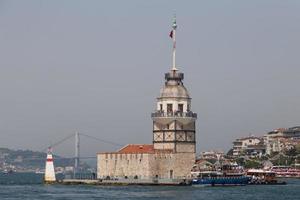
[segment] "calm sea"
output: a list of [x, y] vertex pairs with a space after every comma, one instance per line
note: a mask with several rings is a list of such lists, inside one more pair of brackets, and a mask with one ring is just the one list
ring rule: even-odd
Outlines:
[[53, 185], [46, 185], [42, 184], [42, 175], [40, 175], [29, 173], [17, 173], [13, 174], [0, 174], [0, 200], [22, 200], [26, 199], [31, 200], [46, 200], [50, 199], [63, 200], [70, 200], [111, 199], [170, 199], [174, 200], [179, 199], [194, 199], [217, 200], [221, 199], [232, 200], [286, 200], [296, 200], [300, 199], [300, 179], [286, 179], [289, 185], [267, 186], [248, 186], [226, 187], [216, 187], [170, 186], [75, 186]]

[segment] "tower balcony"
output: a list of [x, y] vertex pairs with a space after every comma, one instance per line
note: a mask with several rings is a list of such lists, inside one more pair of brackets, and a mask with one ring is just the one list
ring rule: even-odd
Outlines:
[[170, 81], [168, 80], [173, 80], [180, 81], [184, 79], [184, 74], [183, 73], [179, 73], [175, 72], [177, 73], [166, 73], [165, 76], [165, 80]]
[[174, 120], [177, 120], [183, 123], [183, 124], [187, 124], [191, 122], [196, 120], [197, 118], [197, 113], [191, 112], [192, 111], [186, 112], [178, 112], [180, 111], [174, 112], [169, 112], [157, 111], [153, 113], [152, 112], [151, 116], [153, 120], [154, 121], [159, 122], [163, 124], [167, 124]]

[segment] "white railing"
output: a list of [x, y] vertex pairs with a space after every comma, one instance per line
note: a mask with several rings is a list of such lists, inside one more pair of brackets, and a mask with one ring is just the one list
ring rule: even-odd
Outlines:
[[193, 112], [189, 111], [191, 112], [178, 112], [180, 111], [174, 112], [166, 112], [158, 111], [153, 113], [152, 112], [151, 117], [186, 117], [197, 118], [197, 114]]

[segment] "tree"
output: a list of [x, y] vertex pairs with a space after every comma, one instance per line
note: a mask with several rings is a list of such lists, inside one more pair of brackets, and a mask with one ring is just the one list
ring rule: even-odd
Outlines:
[[296, 151], [296, 155], [299, 156], [300, 154], [300, 144], [297, 144], [295, 147]]
[[296, 147], [295, 147], [285, 150], [285, 154], [289, 156], [296, 156], [297, 155], [297, 151]]
[[261, 168], [262, 167], [260, 162], [253, 160], [247, 160], [245, 163], [244, 167], [247, 168]]
[[231, 148], [227, 153], [226, 155], [231, 156], [233, 155], [233, 149]]
[[235, 159], [236, 163], [239, 165], [244, 166], [245, 164], [245, 159], [243, 157], [239, 157]]

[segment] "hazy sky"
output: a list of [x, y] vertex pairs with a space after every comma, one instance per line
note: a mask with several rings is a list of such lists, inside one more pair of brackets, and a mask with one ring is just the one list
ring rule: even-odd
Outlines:
[[[251, 134], [262, 135], [275, 128], [300, 125], [300, 1], [293, 0], [210, 1], [139, 1], [60, 1], [17, 1], [9, 0], [0, 2], [0, 147], [40, 150], [76, 131], [122, 144], [133, 143], [152, 143], [152, 128], [151, 113], [155, 107], [156, 98], [164, 82], [164, 73], [170, 69], [171, 61], [172, 41], [168, 36], [171, 26], [174, 10], [176, 10], [178, 27], [177, 36], [177, 62], [179, 70], [185, 73], [185, 84], [192, 97], [192, 110], [198, 113], [197, 128], [197, 151], [216, 149], [228, 150], [234, 138]], [[82, 138], [82, 155], [94, 155], [99, 151], [112, 151], [118, 147]], [[57, 153], [63, 155], [72, 155], [74, 147], [73, 141], [71, 140], [53, 149]]]

